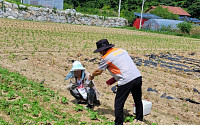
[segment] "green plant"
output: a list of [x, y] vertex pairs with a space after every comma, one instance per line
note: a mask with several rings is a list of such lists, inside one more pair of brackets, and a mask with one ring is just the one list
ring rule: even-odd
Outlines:
[[134, 122], [132, 121], [136, 118], [132, 116], [128, 116], [126, 117], [125, 118], [124, 122]]
[[152, 125], [159, 125], [156, 123], [152, 123]]
[[68, 104], [69, 100], [65, 97], [63, 97], [62, 96], [61, 101], [63, 104]]
[[195, 26], [191, 29], [190, 34], [190, 35], [194, 37], [195, 38], [200, 38], [200, 26]]
[[84, 121], [83, 121], [79, 124], [82, 125], [84, 125], [88, 122]]
[[63, 3], [63, 10], [68, 9], [73, 9], [74, 8], [73, 5], [71, 5], [67, 3]]
[[3, 119], [0, 117], [0, 125], [13, 125], [13, 123], [8, 122]]
[[187, 22], [182, 22], [183, 23], [179, 23], [177, 26], [181, 31], [181, 32], [185, 33], [190, 34], [191, 28], [192, 28], [192, 24]]
[[179, 120], [179, 117], [175, 117], [175, 119]]
[[13, 99], [15, 96], [15, 92], [13, 91], [9, 91], [7, 95], [8, 99]]
[[99, 113], [92, 110], [88, 109], [88, 112], [89, 110], [91, 120], [97, 120], [98, 114]]
[[149, 12], [153, 14], [154, 14], [163, 18], [164, 19], [171, 19], [178, 20], [179, 16], [176, 14], [171, 13], [173, 12], [169, 12], [167, 8], [166, 9], [162, 8], [164, 7], [158, 6], [153, 10]]
[[81, 111], [83, 111], [83, 106], [77, 104], [75, 108], [75, 110], [76, 112]]

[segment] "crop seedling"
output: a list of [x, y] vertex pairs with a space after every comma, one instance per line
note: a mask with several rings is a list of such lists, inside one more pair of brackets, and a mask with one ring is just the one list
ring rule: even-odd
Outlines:
[[152, 125], [159, 125], [156, 123], [152, 123]]
[[83, 121], [79, 124], [82, 125], [86, 125], [87, 122], [85, 121]]
[[83, 106], [77, 104], [75, 108], [75, 110], [76, 112], [81, 111], [83, 111]]
[[63, 104], [68, 104], [69, 100], [65, 97], [63, 97], [62, 96], [61, 101]]
[[124, 121], [127, 122], [133, 122], [134, 118], [133, 116], [127, 116]]
[[15, 92], [14, 91], [10, 91], [10, 93], [9, 91], [7, 95], [8, 99], [12, 100], [10, 99], [13, 99], [15, 96]]
[[98, 114], [99, 113], [92, 110], [88, 109], [90, 110], [88, 110], [90, 114], [90, 119], [93, 120], [97, 120]]

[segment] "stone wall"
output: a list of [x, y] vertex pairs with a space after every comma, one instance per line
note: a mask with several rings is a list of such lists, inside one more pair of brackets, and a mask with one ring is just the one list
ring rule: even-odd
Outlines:
[[18, 5], [14, 3], [10, 3], [2, 0], [0, 0], [0, 18], [20, 19], [23, 20], [43, 21], [55, 22], [60, 23], [69, 23], [73, 24], [90, 25], [96, 26], [111, 27], [120, 27], [127, 26], [128, 22], [127, 20], [123, 18], [113, 17], [105, 17], [101, 16], [84, 14], [78, 12], [77, 13], [75, 9], [57, 10], [46, 8], [41, 8], [43, 7], [37, 8], [39, 7], [34, 7], [30, 6], [28, 7], [24, 5]]

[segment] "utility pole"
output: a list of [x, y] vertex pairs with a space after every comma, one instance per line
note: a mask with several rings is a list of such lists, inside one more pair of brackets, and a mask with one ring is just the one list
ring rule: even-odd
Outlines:
[[139, 29], [141, 29], [142, 17], [144, 4], [145, 0], [143, 0], [141, 13], [140, 24]]
[[118, 17], [120, 17], [120, 12], [121, 0], [119, 0], [119, 8], [118, 13]]

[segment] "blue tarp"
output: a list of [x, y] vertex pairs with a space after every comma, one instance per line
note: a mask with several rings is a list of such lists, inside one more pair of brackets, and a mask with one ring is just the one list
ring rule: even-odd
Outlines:
[[[156, 15], [148, 13], [143, 13], [142, 16], [142, 18], [147, 19], [161, 19], [163, 18]], [[141, 17], [141, 14], [139, 13], [134, 13], [134, 15]]]
[[183, 17], [179, 17], [180, 20], [189, 22], [200, 23], [200, 20], [196, 18]]
[[188, 19], [192, 21], [190, 22], [199, 22], [200, 24], [200, 20], [195, 18], [190, 18]]
[[155, 30], [153, 31], [157, 30], [161, 30], [163, 28], [178, 29], [177, 24], [184, 22], [182, 21], [176, 20], [162, 19], [150, 19], [144, 23], [142, 27], [142, 29], [146, 29]]

